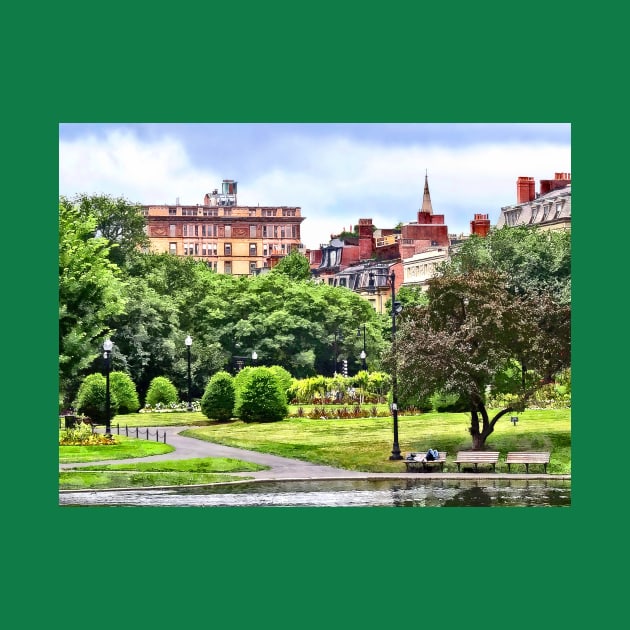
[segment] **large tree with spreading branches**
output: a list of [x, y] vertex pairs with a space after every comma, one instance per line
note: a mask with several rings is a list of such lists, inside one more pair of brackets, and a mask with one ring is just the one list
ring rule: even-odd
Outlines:
[[[560, 303], [545, 291], [518, 292], [505, 274], [488, 268], [468, 271], [464, 274], [445, 271], [430, 281], [428, 291], [429, 304], [405, 309], [400, 319], [397, 340], [386, 359], [390, 369], [395, 366], [402, 395], [428, 396], [438, 391], [457, 394], [471, 412], [470, 431], [473, 449], [481, 451], [499, 419], [509, 413], [523, 410], [536, 390], [561, 370], [570, 365], [570, 305]], [[510, 403], [490, 417], [485, 398], [491, 391], [512, 394]]]

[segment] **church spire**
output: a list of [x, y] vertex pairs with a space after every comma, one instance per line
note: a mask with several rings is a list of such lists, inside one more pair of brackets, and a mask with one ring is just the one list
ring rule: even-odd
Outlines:
[[425, 181], [423, 198], [422, 205], [420, 212], [425, 212], [432, 215], [433, 213], [428, 183], [428, 175], [425, 169]]

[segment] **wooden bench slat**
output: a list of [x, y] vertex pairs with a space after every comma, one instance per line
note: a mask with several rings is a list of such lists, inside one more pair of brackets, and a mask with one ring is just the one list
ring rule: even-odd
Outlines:
[[509, 452], [506, 457], [506, 463], [508, 467], [508, 472], [511, 472], [511, 464], [524, 464], [526, 468], [526, 472], [529, 472], [529, 464], [543, 464], [545, 473], [547, 472], [547, 465], [550, 459], [550, 452]]
[[498, 462], [499, 452], [489, 451], [458, 451], [455, 463], [458, 465], [458, 472], [462, 463], [473, 463], [476, 471], [479, 464], [491, 464], [495, 472], [496, 468], [496, 463]]

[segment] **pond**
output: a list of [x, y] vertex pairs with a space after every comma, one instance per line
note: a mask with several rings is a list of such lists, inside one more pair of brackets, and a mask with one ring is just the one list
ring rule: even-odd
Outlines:
[[443, 507], [569, 507], [571, 502], [571, 480], [541, 479], [526, 480], [486, 479], [479, 480], [457, 479], [431, 480], [372, 479], [367, 480], [325, 480], [254, 482], [183, 488], [77, 492], [62, 492], [59, 496], [59, 506], [142, 507]]

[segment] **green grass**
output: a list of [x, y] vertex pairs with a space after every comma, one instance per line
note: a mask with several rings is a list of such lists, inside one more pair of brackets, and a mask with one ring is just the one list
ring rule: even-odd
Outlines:
[[116, 444], [106, 445], [64, 446], [59, 446], [59, 463], [73, 463], [134, 458], [143, 457], [167, 453], [174, 451], [174, 447], [163, 443], [115, 435]]
[[248, 476], [239, 476], [226, 474], [232, 472], [248, 472], [268, 469], [268, 467], [229, 458], [194, 458], [196, 459], [165, 461], [161, 462], [130, 462], [125, 464], [88, 466], [59, 472], [59, 486], [61, 490], [121, 488], [190, 485], [206, 484], [239, 480], [252, 479]]
[[[246, 424], [240, 421], [212, 425], [185, 430], [182, 435], [217, 443], [352, 470], [371, 472], [404, 472], [404, 463], [388, 460], [392, 447], [392, 419], [390, 417], [350, 420], [316, 420], [301, 418], [288, 419], [277, 423]], [[551, 450], [551, 460], [547, 470], [553, 474], [569, 474], [571, 470], [571, 433], [569, 409], [529, 410], [520, 414], [518, 424], [514, 427], [508, 417], [503, 417], [486, 443], [487, 450], [499, 450], [500, 456], [497, 472], [508, 471], [503, 461], [506, 453], [513, 450]], [[445, 471], [457, 471], [457, 466], [453, 463], [457, 450], [471, 450], [472, 444], [468, 430], [470, 418], [469, 413], [429, 413], [416, 416], [399, 416], [399, 443], [402, 454], [412, 451], [426, 451], [429, 447], [448, 452]], [[517, 466], [512, 472], [521, 470]]]

